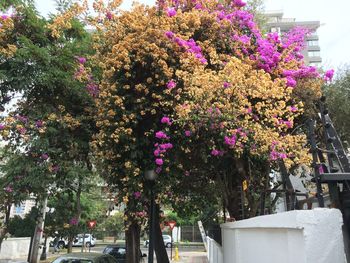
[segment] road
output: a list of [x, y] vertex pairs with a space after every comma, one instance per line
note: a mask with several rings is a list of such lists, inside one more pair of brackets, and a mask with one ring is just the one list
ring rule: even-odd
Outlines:
[[[185, 260], [180, 262], [193, 262], [188, 257], [194, 253], [204, 253], [204, 246], [185, 246], [179, 248], [179, 252], [180, 258], [186, 259]], [[94, 246], [96, 247], [91, 247], [91, 252], [99, 253], [103, 253], [102, 252], [106, 246]], [[142, 247], [141, 248], [142, 253], [148, 255], [148, 248]], [[81, 248], [76, 247], [78, 248], [73, 248], [73, 252], [80, 252]], [[166, 248], [169, 258], [171, 253], [171, 248]], [[172, 254], [173, 258], [175, 254], [175, 248], [173, 248]], [[146, 256], [144, 259], [143, 257], [143, 262], [147, 262], [148, 258]], [[156, 262], [156, 256], [154, 256], [154, 262]], [[49, 256], [50, 258], [54, 255], [50, 254]], [[198, 261], [201, 262], [203, 261]]]
[[[179, 248], [179, 253], [184, 252], [189, 252], [204, 251], [204, 245], [203, 247], [199, 246], [185, 246]], [[102, 252], [106, 246], [94, 246], [96, 247], [91, 247], [91, 252], [99, 253], [103, 253]], [[148, 254], [148, 248], [142, 247], [141, 248], [142, 253]], [[73, 252], [80, 252], [81, 250], [81, 248], [73, 248]], [[171, 252], [171, 248], [166, 248], [167, 251], [169, 256], [170, 256]], [[175, 249], [174, 247], [172, 252], [173, 254], [174, 257]]]
[[[195, 255], [205, 255], [204, 250], [204, 246], [183, 246], [185, 247], [180, 247], [179, 250], [180, 259], [183, 259], [177, 263], [186, 262], [198, 262], [189, 258], [192, 256]], [[45, 263], [52, 262], [54, 259], [66, 253], [66, 250], [63, 250], [59, 253], [55, 253], [54, 255], [51, 251], [47, 252], [47, 260], [40, 262]], [[0, 260], [0, 263], [26, 263], [26, 259], [22, 258], [24, 259], [10, 260]], [[91, 252], [99, 253], [103, 253], [102, 252], [106, 246], [98, 245], [100, 246], [91, 247]], [[142, 247], [141, 248], [142, 253], [146, 254], [147, 256], [148, 252], [148, 248]], [[81, 248], [79, 247], [74, 247], [72, 252], [81, 252]], [[167, 252], [170, 259], [170, 257], [171, 249], [167, 247]], [[143, 257], [143, 262], [147, 262], [147, 257], [145, 257], [144, 259]], [[175, 254], [175, 248], [173, 248], [173, 258]], [[154, 262], [156, 262], [156, 258], [154, 255]], [[198, 261], [201, 262], [203, 261]]]

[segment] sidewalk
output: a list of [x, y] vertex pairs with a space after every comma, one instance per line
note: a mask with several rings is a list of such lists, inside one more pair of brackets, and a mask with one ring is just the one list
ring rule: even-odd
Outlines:
[[170, 262], [175, 263], [208, 263], [207, 256], [206, 252], [184, 252], [180, 253], [180, 260], [178, 261], [173, 260]]

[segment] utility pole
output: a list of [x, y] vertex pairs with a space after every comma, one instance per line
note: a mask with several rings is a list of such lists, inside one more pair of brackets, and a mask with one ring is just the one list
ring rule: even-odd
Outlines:
[[39, 215], [38, 216], [33, 239], [29, 263], [38, 263], [39, 261], [40, 254], [39, 253], [40, 245], [41, 245], [44, 228], [44, 224], [46, 212], [47, 202], [48, 198], [46, 194], [43, 200], [41, 200]]

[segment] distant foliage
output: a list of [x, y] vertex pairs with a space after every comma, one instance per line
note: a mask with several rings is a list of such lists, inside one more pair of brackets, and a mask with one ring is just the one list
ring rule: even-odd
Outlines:
[[334, 81], [328, 85], [324, 86], [324, 94], [326, 97], [326, 102], [329, 109], [330, 115], [334, 123], [338, 133], [348, 149], [350, 145], [350, 107], [349, 103], [350, 97], [350, 67], [346, 66], [341, 70], [339, 70], [338, 74]]

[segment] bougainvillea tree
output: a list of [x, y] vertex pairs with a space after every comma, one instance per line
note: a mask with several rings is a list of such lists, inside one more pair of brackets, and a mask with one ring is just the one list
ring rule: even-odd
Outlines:
[[[39, 16], [31, 2], [23, 1], [13, 1], [12, 15], [1, 16], [0, 43], [1, 96], [7, 96], [13, 92], [18, 92], [19, 101], [13, 111], [0, 120], [0, 139], [7, 141], [7, 147], [21, 157], [17, 169], [5, 171], [5, 176], [9, 177], [16, 172], [18, 176], [26, 177], [22, 180], [27, 182], [27, 196], [31, 194], [35, 195], [40, 203], [48, 193], [64, 192], [74, 197], [73, 211], [74, 217], [66, 219], [65, 223], [73, 225], [78, 224], [82, 211], [80, 199], [85, 178], [92, 176], [92, 168], [89, 142], [96, 129], [93, 120], [94, 103], [93, 98], [96, 94], [96, 84], [90, 73], [84, 71], [84, 65], [89, 63], [85, 57], [91, 52], [89, 35], [78, 20], [72, 20], [66, 21], [66, 26], [58, 36], [50, 26], [53, 22]], [[76, 233], [74, 230], [69, 237], [70, 245]]]
[[[136, 6], [132, 11], [119, 13], [101, 7], [100, 26], [98, 33], [98, 61], [102, 61], [103, 77], [98, 103], [99, 107], [98, 124], [101, 128], [95, 143], [111, 177], [111, 181], [121, 186], [120, 195], [133, 211], [128, 216], [135, 216], [138, 209], [144, 209], [138, 200], [143, 192], [142, 184], [144, 171], [153, 167], [159, 174], [160, 180], [168, 181], [172, 165], [184, 170], [182, 175], [208, 170], [216, 174], [212, 179], [223, 185], [227, 183], [235, 185], [259, 173], [266, 174], [279, 160], [283, 160], [288, 166], [308, 162], [307, 150], [303, 148], [305, 141], [305, 135], [292, 133], [306, 105], [320, 96], [320, 86], [323, 81], [315, 67], [305, 66], [301, 52], [307, 30], [298, 27], [282, 37], [275, 32], [264, 36], [257, 27], [251, 14], [244, 10], [245, 3], [240, 1], [160, 1], [155, 7]], [[233, 192], [227, 192], [227, 204], [235, 203], [232, 197]], [[227, 207], [234, 216], [236, 208]]]

